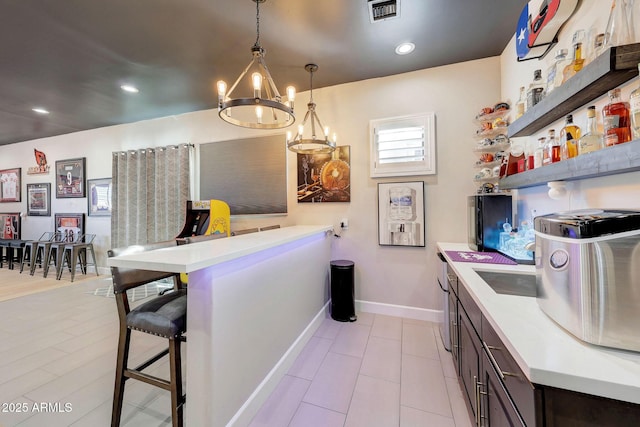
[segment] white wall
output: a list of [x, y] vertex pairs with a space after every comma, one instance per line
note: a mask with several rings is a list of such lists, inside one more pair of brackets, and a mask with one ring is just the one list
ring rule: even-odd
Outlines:
[[[572, 209], [595, 208], [617, 208], [640, 209], [640, 172], [634, 172], [619, 175], [569, 182], [569, 196], [560, 200], [553, 200], [548, 197], [546, 185], [518, 190], [518, 214], [520, 220], [529, 218], [531, 209], [536, 209], [538, 215]], [[544, 59], [520, 62], [516, 62], [515, 45], [515, 36], [500, 56], [502, 78], [501, 87], [502, 97], [513, 102], [517, 100], [520, 86], [528, 87], [535, 69], [543, 69], [543, 79], [546, 79], [546, 70], [554, 61], [555, 53], [558, 49], [566, 48], [572, 56], [572, 36], [576, 30], [583, 29], [587, 32], [591, 30], [601, 33], [605, 31], [611, 6], [611, 1], [583, 0], [562, 29], [559, 35], [559, 42]], [[600, 126], [602, 126], [601, 110], [608, 102], [608, 96], [604, 95], [573, 112], [574, 122], [584, 130], [586, 126], [586, 106], [595, 105]], [[564, 117], [531, 137], [513, 139], [522, 143], [533, 144], [539, 137], [547, 135], [549, 129], [555, 129], [557, 134], [564, 125]], [[630, 92], [639, 86], [639, 80], [635, 78], [621, 86], [622, 100], [628, 100]], [[640, 4], [635, 3], [634, 16], [638, 35], [640, 35]]]
[[[289, 214], [285, 217], [240, 218], [232, 220], [232, 229], [276, 223], [284, 225], [329, 223], [337, 226], [342, 218], [349, 218], [349, 227], [333, 245], [333, 259], [350, 259], [356, 262], [356, 299], [430, 309], [440, 309], [439, 290], [435, 281], [435, 242], [440, 241], [466, 241], [466, 196], [475, 192], [473, 163], [477, 160], [471, 151], [476, 126], [472, 120], [480, 108], [500, 102], [500, 60], [495, 57], [485, 59], [315, 90], [314, 97], [321, 119], [338, 133], [339, 145], [351, 145], [351, 203], [298, 204], [296, 200], [296, 158], [294, 153], [288, 153], [288, 174]], [[0, 169], [23, 167], [22, 195], [25, 195], [26, 183], [53, 182], [53, 172], [47, 176], [26, 176], [26, 169], [34, 165], [33, 148], [44, 151], [53, 169], [56, 160], [78, 157], [87, 157], [87, 179], [102, 178], [111, 176], [111, 151], [167, 145], [186, 142], [197, 144], [262, 135], [261, 131], [250, 131], [226, 124], [217, 117], [217, 112], [210, 110], [19, 143], [0, 147]], [[369, 120], [428, 111], [435, 112], [437, 132], [437, 176], [374, 180], [369, 178]], [[377, 241], [377, 182], [424, 180], [426, 184], [426, 248], [379, 247]], [[96, 233], [100, 264], [104, 266], [104, 253], [110, 246], [110, 218], [87, 217], [87, 233]], [[23, 239], [34, 239], [53, 228], [53, 217], [26, 217], [23, 221]], [[86, 199], [56, 199], [52, 197], [52, 212], [87, 212]], [[26, 212], [26, 200], [21, 203], [2, 204], [3, 212]], [[308, 93], [298, 95], [298, 115], [303, 114]]]

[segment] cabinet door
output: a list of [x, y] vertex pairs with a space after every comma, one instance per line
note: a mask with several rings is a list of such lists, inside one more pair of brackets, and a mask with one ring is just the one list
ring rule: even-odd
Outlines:
[[460, 378], [473, 416], [476, 420], [476, 424], [478, 424], [478, 413], [477, 409], [479, 396], [477, 388], [477, 384], [481, 379], [480, 373], [481, 353], [482, 349], [480, 340], [464, 310], [459, 309], [459, 328], [460, 362]]
[[487, 427], [504, 427], [525, 426], [519, 414], [509, 396], [504, 388], [503, 384], [488, 358], [487, 354], [483, 352], [482, 366], [483, 370], [482, 379], [479, 392], [481, 397], [480, 422], [480, 426]]
[[459, 337], [458, 314], [458, 302], [456, 297], [454, 293], [450, 291], [448, 295], [449, 301], [449, 319], [445, 320], [449, 322], [450, 330], [450, 344], [451, 352], [455, 368], [458, 375], [460, 374], [459, 355]]

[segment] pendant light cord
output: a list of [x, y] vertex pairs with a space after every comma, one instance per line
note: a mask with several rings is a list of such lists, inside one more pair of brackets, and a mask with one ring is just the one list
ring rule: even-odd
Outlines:
[[313, 103], [313, 70], [310, 70], [310, 103]]
[[259, 39], [260, 37], [260, 26], [259, 7], [260, 1], [258, 0], [254, 0], [256, 3], [256, 21], [257, 37], [254, 46], [256, 48], [260, 47]]

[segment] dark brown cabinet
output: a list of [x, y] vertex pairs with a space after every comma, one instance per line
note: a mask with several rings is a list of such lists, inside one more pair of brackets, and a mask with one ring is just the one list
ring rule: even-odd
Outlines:
[[468, 291], [464, 282], [458, 279], [453, 268], [449, 266], [450, 312], [452, 355], [471, 419], [477, 427], [591, 427], [610, 426], [623, 427], [640, 426], [640, 405], [537, 384], [532, 384], [524, 374], [494, 328]]

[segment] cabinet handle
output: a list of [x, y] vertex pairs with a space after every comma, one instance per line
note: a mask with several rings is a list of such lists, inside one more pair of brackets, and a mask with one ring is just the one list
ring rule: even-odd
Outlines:
[[476, 411], [475, 412], [475, 423], [477, 427], [480, 427], [480, 401], [479, 384], [480, 384], [477, 380], [477, 376], [473, 376], [474, 385], [475, 389]]
[[500, 367], [492, 353], [491, 350], [496, 350], [500, 351], [501, 349], [497, 347], [487, 345], [483, 340], [483, 345], [492, 363], [495, 367], [501, 379], [503, 382], [506, 376], [515, 377], [519, 377], [519, 374], [506, 371], [503, 371]]

